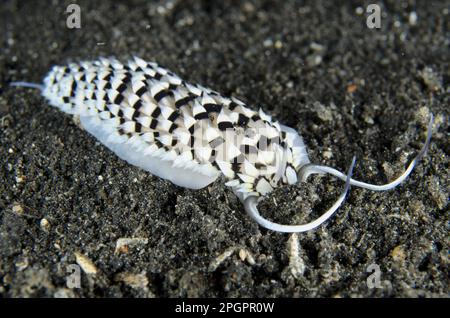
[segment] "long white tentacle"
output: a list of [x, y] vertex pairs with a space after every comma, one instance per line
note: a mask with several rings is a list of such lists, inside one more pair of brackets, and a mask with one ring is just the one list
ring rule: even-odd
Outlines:
[[346, 182], [344, 190], [336, 202], [332, 206], [332, 207], [319, 217], [315, 220], [309, 223], [301, 225], [284, 225], [272, 222], [266, 219], [260, 215], [257, 206], [257, 197], [253, 196], [246, 199], [244, 203], [245, 209], [249, 216], [257, 222], [261, 226], [271, 230], [280, 232], [289, 233], [296, 233], [308, 231], [313, 229], [317, 227], [323, 223], [330, 218], [333, 214], [340, 206], [343, 202], [349, 190], [350, 186], [351, 175], [355, 164], [356, 159], [354, 156], [346, 178]]
[[[376, 185], [363, 182], [353, 179], [349, 180], [351, 185], [376, 191], [382, 191], [389, 190], [396, 187], [406, 179], [410, 174], [414, 168], [421, 159], [426, 153], [428, 149], [430, 142], [432, 134], [432, 127], [434, 119], [432, 113], [428, 126], [427, 131], [427, 135], [425, 143], [420, 151], [417, 155], [411, 162], [408, 166], [406, 170], [396, 179], [389, 183], [382, 185]], [[347, 176], [343, 173], [331, 167], [319, 165], [311, 164], [303, 166], [299, 174], [302, 181], [306, 181], [309, 175], [314, 174], [322, 174], [327, 173], [337, 177], [342, 180], [346, 180]]]

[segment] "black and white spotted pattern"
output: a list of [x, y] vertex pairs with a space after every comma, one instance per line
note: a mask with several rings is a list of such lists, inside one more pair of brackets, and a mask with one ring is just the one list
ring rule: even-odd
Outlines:
[[[175, 74], [153, 63], [136, 58], [124, 64], [112, 58], [101, 58], [93, 62], [72, 63], [67, 66], [56, 66], [49, 72], [44, 81], [43, 95], [55, 106], [67, 113], [81, 116], [84, 126], [120, 156], [136, 165], [146, 168], [139, 163], [141, 158], [150, 157], [157, 159], [165, 165], [150, 171], [183, 186], [197, 188], [205, 186], [222, 174], [228, 179], [227, 183], [242, 200], [249, 196], [265, 195], [281, 184], [292, 184], [296, 182], [298, 169], [309, 162], [303, 142], [297, 132], [274, 121], [261, 110], [257, 111], [251, 109], [238, 99], [225, 97], [210, 89], [184, 81]], [[195, 184], [188, 180], [180, 181], [178, 175], [167, 171], [174, 168], [178, 169], [179, 174], [193, 173], [191, 177], [206, 178], [204, 183]], [[136, 152], [130, 161], [128, 152]], [[119, 145], [128, 145], [125, 151]]]

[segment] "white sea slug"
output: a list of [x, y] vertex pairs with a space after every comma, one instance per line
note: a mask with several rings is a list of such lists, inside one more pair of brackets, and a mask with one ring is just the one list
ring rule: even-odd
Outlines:
[[[67, 113], [79, 116], [83, 127], [121, 158], [132, 164], [150, 172], [179, 186], [194, 189], [204, 188], [223, 174], [227, 180], [227, 184], [243, 203], [249, 216], [266, 229], [283, 232], [304, 232], [317, 227], [329, 218], [343, 202], [351, 184], [377, 191], [390, 190], [405, 180], [419, 160], [425, 154], [430, 142], [433, 118], [430, 119], [426, 141], [422, 149], [399, 178], [385, 185], [373, 185], [354, 180], [351, 176], [355, 157], [346, 175], [328, 166], [311, 164], [303, 140], [296, 131], [273, 120], [260, 109], [255, 112], [238, 99], [225, 97], [214, 91], [199, 85], [189, 84], [173, 73], [155, 64], [135, 57], [125, 65], [112, 58], [101, 58], [93, 62], [72, 63], [67, 66], [54, 66], [45, 78], [43, 85], [16, 81], [10, 85], [38, 88], [49, 103]], [[327, 173], [345, 181], [344, 191], [331, 208], [314, 221], [301, 225], [283, 225], [272, 222], [262, 217], [257, 210], [257, 201], [277, 187], [304, 181], [312, 173]]]

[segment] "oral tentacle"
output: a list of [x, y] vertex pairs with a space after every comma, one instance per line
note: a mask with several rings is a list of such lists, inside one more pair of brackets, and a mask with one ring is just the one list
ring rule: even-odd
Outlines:
[[261, 226], [274, 231], [286, 233], [296, 233], [305, 232], [313, 229], [319, 226], [330, 218], [343, 203], [350, 188], [350, 183], [351, 177], [356, 160], [354, 156], [347, 175], [345, 187], [342, 193], [337, 200], [327, 211], [314, 221], [305, 224], [299, 225], [285, 225], [273, 222], [268, 220], [261, 216], [257, 208], [257, 197], [252, 196], [246, 199], [244, 203], [245, 209], [248, 215], [254, 220]]
[[[426, 140], [422, 148], [416, 156], [410, 163], [407, 168], [399, 177], [392, 181], [386, 184], [381, 185], [377, 185], [364, 182], [353, 179], [350, 179], [350, 183], [351, 185], [375, 191], [384, 191], [389, 190], [394, 188], [400, 184], [410, 175], [414, 168], [421, 159], [426, 153], [428, 149], [431, 140], [432, 132], [432, 127], [434, 119], [432, 113], [430, 120], [428, 124]], [[300, 172], [300, 179], [305, 182], [309, 175], [314, 174], [330, 174], [344, 181], [346, 180], [347, 176], [343, 173], [331, 167], [321, 165], [310, 164], [303, 166]]]

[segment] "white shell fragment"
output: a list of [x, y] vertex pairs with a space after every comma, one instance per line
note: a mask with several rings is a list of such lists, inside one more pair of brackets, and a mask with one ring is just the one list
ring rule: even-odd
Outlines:
[[98, 270], [97, 268], [90, 258], [79, 252], [74, 252], [75, 258], [76, 258], [76, 262], [86, 274], [90, 274], [94, 275], [97, 274]]

